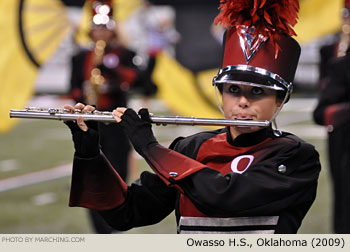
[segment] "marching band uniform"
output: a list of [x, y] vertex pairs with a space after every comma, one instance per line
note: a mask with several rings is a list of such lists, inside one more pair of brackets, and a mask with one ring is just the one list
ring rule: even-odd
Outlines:
[[[139, 92], [143, 95], [148, 96], [154, 95], [157, 89], [155, 85], [151, 80], [151, 75], [154, 64], [149, 66], [144, 70], [140, 70], [135, 62], [136, 53], [119, 44], [111, 43], [106, 45], [101, 62], [96, 66], [94, 60], [95, 55], [94, 48], [82, 50], [72, 57], [71, 87], [71, 97], [77, 102], [87, 103], [87, 93], [90, 83], [93, 68], [97, 68], [101, 71], [104, 81], [97, 90], [98, 96], [94, 105], [98, 110], [105, 111], [111, 111], [116, 107], [123, 107], [127, 106], [128, 97], [131, 90]], [[100, 137], [102, 149], [110, 161], [124, 180], [127, 176], [127, 159], [131, 146], [124, 132], [120, 126], [116, 124], [104, 124], [99, 124], [101, 136]], [[113, 5], [110, 0], [93, 1], [90, 2], [92, 6], [96, 2], [101, 5], [105, 4], [111, 7]], [[112, 8], [109, 16], [112, 22]], [[100, 30], [100, 27], [95, 28]], [[96, 14], [94, 10], [93, 14]]]
[[[99, 211], [108, 223], [118, 230], [127, 230], [134, 227], [149, 225], [161, 221], [175, 209], [178, 228], [178, 233], [296, 233], [304, 217], [315, 199], [320, 166], [318, 154], [314, 147], [290, 133], [273, 130], [271, 126], [249, 133], [243, 133], [233, 138], [230, 132], [230, 127], [200, 133], [184, 138], [178, 138], [167, 148], [160, 145], [153, 135], [147, 109], [141, 109], [138, 116], [133, 110], [127, 109], [123, 115], [120, 124], [124, 129], [135, 149], [147, 162], [155, 173], [143, 172], [138, 180], [128, 186], [115, 171], [99, 148], [93, 136], [97, 134], [93, 125], [89, 125], [88, 132], [82, 132], [74, 123], [70, 124], [76, 149], [73, 166], [72, 184], [69, 205], [91, 208]], [[224, 56], [222, 68], [212, 82], [222, 91], [222, 85], [226, 83], [239, 83], [243, 85], [265, 87], [284, 94], [284, 102], [288, 99], [300, 52], [300, 48], [296, 41], [289, 36], [293, 31], [281, 32], [281, 36], [271, 33], [266, 34], [266, 26], [262, 29], [255, 22], [254, 29], [250, 29], [249, 22], [246, 26], [230, 24], [225, 36]], [[225, 24], [228, 16], [235, 16], [241, 25], [243, 20], [239, 17], [254, 9], [259, 15], [269, 10], [276, 11], [269, 1], [262, 1], [254, 7], [253, 1], [226, 1], [221, 4], [221, 13], [216, 21]], [[276, 9], [287, 11], [292, 17], [283, 24], [273, 28], [284, 27], [293, 23], [298, 7], [298, 1], [288, 1], [292, 6], [284, 3]], [[89, 155], [83, 152], [79, 146], [89, 146]]]
[[[153, 83], [150, 78], [153, 66], [148, 67], [142, 71], [134, 64], [136, 54], [118, 43], [108, 42], [106, 44], [101, 59], [96, 64], [96, 48], [82, 50], [72, 58], [71, 87], [71, 96], [76, 102], [89, 103], [89, 96], [92, 89], [92, 78], [94, 69], [98, 69], [103, 79], [103, 83], [100, 83], [94, 94], [96, 96], [94, 104], [98, 110], [105, 111], [111, 111], [116, 107], [127, 106], [128, 97], [130, 90], [136, 90], [146, 96], [152, 95], [156, 92], [156, 87]], [[131, 149], [130, 143], [122, 128], [116, 124], [109, 124], [99, 123], [100, 142], [102, 150], [119, 174], [124, 180], [127, 179], [129, 154]], [[109, 233], [113, 230], [103, 224], [103, 220], [99, 220], [100, 217], [91, 211], [94, 226], [98, 233]], [[109, 0], [91, 1], [91, 5], [109, 6], [111, 11], [107, 14], [113, 24], [112, 2]], [[115, 37], [119, 35], [115, 31], [115, 25], [108, 29], [108, 24], [104, 25], [100, 24], [93, 24], [92, 29], [106, 29], [112, 31]], [[99, 15], [94, 8], [93, 8], [93, 15]]]
[[[168, 215], [175, 209], [179, 233], [189, 232], [244, 233], [296, 233], [302, 220], [315, 198], [318, 174], [320, 167], [317, 153], [313, 147], [289, 133], [283, 133], [267, 128], [254, 133], [242, 135], [233, 140], [225, 127], [219, 130], [200, 133], [190, 137], [176, 140], [171, 146], [172, 150], [167, 149], [156, 143], [143, 150], [142, 154], [156, 174], [145, 171], [129, 188], [113, 170], [102, 153], [92, 158], [86, 159], [75, 156], [72, 190], [69, 206], [79, 206], [97, 209], [115, 229], [120, 230], [157, 223]], [[100, 197], [92, 197], [98, 190]]]
[[[99, 67], [105, 80], [104, 87], [105, 91], [99, 93], [98, 101], [96, 105], [97, 109], [104, 111], [110, 111], [119, 106], [126, 106], [128, 93], [131, 85], [135, 82], [137, 75], [137, 67], [131, 62], [136, 54], [123, 47], [107, 49], [105, 55], [113, 60], [118, 61], [118, 67], [109, 68], [102, 64]], [[127, 158], [131, 147], [128, 140], [121, 127], [115, 124], [107, 124], [100, 123], [101, 145], [105, 154], [116, 168], [121, 176], [125, 179], [127, 175]], [[94, 52], [93, 50], [82, 50], [75, 56], [72, 59], [71, 92], [72, 98], [77, 102], [86, 103], [84, 92], [84, 85], [90, 78], [90, 73], [92, 69]], [[115, 155], [116, 152], [120, 155]]]

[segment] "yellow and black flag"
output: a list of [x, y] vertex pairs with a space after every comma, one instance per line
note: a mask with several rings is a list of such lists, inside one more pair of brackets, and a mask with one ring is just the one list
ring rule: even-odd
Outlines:
[[66, 36], [69, 29], [69, 22], [65, 14], [65, 6], [61, 1], [53, 0], [0, 0], [0, 40], [2, 44], [0, 51], [0, 74], [1, 78], [0, 87], [0, 133], [6, 133], [18, 120], [9, 118], [9, 109], [22, 109], [33, 95], [33, 87], [38, 73], [39, 67], [45, 63], [56, 50], [59, 45]]

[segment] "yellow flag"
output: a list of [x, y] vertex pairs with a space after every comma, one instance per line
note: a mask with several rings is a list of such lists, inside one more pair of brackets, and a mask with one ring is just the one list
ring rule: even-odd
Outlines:
[[296, 39], [299, 43], [303, 44], [322, 37], [328, 34], [336, 33], [340, 29], [341, 21], [341, 10], [344, 5], [344, 0], [300, 0], [300, 7], [298, 23], [296, 24], [295, 29], [297, 35]]
[[0, 74], [1, 78], [0, 87], [0, 133], [3, 133], [9, 130], [14, 124], [15, 120], [9, 118], [9, 110], [12, 108], [23, 108], [32, 94], [32, 83], [34, 82], [37, 72], [37, 68], [30, 62], [22, 48], [18, 32], [18, 7], [19, 1], [0, 0], [0, 41], [2, 41], [0, 52]]
[[66, 35], [69, 29], [69, 22], [66, 16], [65, 8], [61, 1], [51, 0], [0, 0], [0, 40], [2, 43], [0, 54], [0, 73], [1, 79], [0, 86], [1, 90], [0, 95], [0, 133], [6, 133], [17, 121], [17, 119], [9, 119], [9, 109], [22, 109], [33, 95], [33, 85], [37, 76], [39, 66], [45, 63], [57, 48]]
[[210, 70], [199, 75], [199, 77], [194, 74], [189, 70], [180, 65], [178, 62], [166, 53], [162, 53], [157, 56], [157, 63], [153, 75], [153, 79], [158, 86], [158, 90], [157, 97], [163, 100], [174, 113], [181, 116], [191, 116], [208, 118], [218, 118], [222, 117], [216, 105], [215, 92], [209, 80], [212, 78], [216, 70]]

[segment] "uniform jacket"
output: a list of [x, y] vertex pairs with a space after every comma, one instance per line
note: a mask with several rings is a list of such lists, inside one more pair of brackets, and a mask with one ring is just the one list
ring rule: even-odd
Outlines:
[[308, 144], [291, 134], [266, 128], [253, 133], [243, 134], [233, 140], [227, 127], [219, 130], [203, 132], [184, 138], [177, 138], [168, 149], [157, 143], [142, 151], [142, 155], [154, 172], [143, 172], [138, 180], [128, 186], [123, 182], [110, 166], [103, 154], [90, 159], [82, 159], [76, 156], [74, 160], [70, 202], [70, 206], [81, 206], [98, 210], [113, 227], [120, 230], [157, 223], [175, 210], [179, 233], [296, 233], [305, 215], [315, 199], [320, 166], [318, 154], [312, 145]]

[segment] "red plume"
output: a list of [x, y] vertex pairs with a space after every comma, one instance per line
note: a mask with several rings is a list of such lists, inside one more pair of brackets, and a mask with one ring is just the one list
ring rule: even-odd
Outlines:
[[240, 26], [255, 27], [257, 33], [259, 33], [271, 39], [275, 45], [276, 53], [280, 49], [276, 42], [281, 34], [286, 34], [291, 36], [296, 34], [292, 28], [297, 22], [299, 7], [299, 0], [221, 0], [219, 8], [220, 12], [213, 22], [216, 24], [221, 23], [225, 28], [238, 27]]

